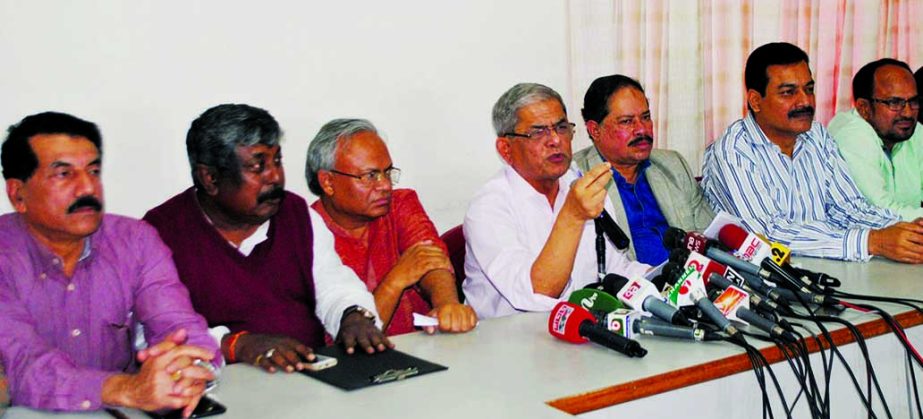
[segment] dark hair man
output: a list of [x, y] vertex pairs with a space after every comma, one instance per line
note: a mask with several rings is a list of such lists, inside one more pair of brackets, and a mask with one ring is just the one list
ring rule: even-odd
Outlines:
[[651, 265], [658, 265], [668, 258], [669, 254], [662, 241], [663, 235], [668, 227], [677, 227], [689, 231], [703, 231], [715, 217], [687, 163], [680, 154], [674, 151], [653, 148], [654, 132], [649, 102], [640, 83], [626, 76], [617, 74], [598, 78], [592, 82], [584, 97], [583, 117], [593, 145], [577, 152], [574, 156], [575, 163], [583, 172], [606, 160], [612, 167], [613, 180], [606, 187], [614, 209], [613, 216], [630, 237], [629, 257]]
[[383, 351], [391, 345], [377, 326], [374, 300], [352, 271], [342, 265], [333, 248], [333, 239], [317, 214], [310, 210], [303, 199], [284, 190], [285, 181], [280, 144], [282, 131], [275, 119], [265, 110], [243, 104], [226, 104], [211, 108], [193, 121], [187, 134], [186, 145], [194, 186], [149, 211], [143, 218], [154, 226], [171, 250], [181, 278], [189, 289], [193, 303], [213, 327], [226, 326], [229, 330], [222, 339], [222, 350], [229, 362], [248, 362], [272, 372], [301, 370], [314, 356], [310, 348], [324, 345], [324, 332], [328, 331], [351, 352], [357, 344], [367, 352]]
[[750, 111], [746, 117], [733, 123], [724, 134], [706, 150], [702, 184], [707, 199], [715, 210], [723, 210], [741, 218], [748, 229], [790, 247], [794, 254], [838, 259], [866, 261], [873, 255], [911, 263], [923, 263], [923, 224], [901, 223], [894, 212], [871, 205], [861, 194], [850, 175], [835, 143], [821, 124], [814, 122], [814, 82], [805, 52], [789, 43], [772, 43], [761, 46], [752, 52], [746, 63], [746, 98]]
[[[195, 360], [220, 362], [217, 344], [208, 332], [205, 322], [192, 308], [187, 291], [180, 283], [169, 252], [151, 227], [137, 220], [103, 213], [102, 162], [102, 139], [96, 125], [67, 114], [47, 112], [26, 117], [11, 128], [2, 148], [2, 163], [7, 195], [16, 213], [0, 215], [0, 359], [6, 368], [13, 404], [39, 409], [75, 411], [96, 410], [108, 406], [122, 406], [151, 411], [182, 408], [188, 416], [203, 394], [206, 382], [214, 379], [214, 374]], [[144, 324], [144, 340], [158, 344], [136, 354], [132, 339], [138, 324]]]
[[856, 74], [853, 80], [854, 109], [838, 113], [830, 122], [828, 129], [837, 144], [860, 191], [875, 205], [890, 209], [899, 214], [904, 221], [912, 221], [923, 216], [923, 133], [917, 121], [920, 105], [918, 90], [909, 66], [903, 62], [885, 57], [865, 65]]

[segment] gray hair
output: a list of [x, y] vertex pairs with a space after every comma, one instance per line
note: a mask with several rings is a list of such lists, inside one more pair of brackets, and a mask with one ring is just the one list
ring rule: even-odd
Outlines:
[[222, 173], [231, 176], [231, 180], [239, 182], [241, 178], [241, 165], [236, 154], [236, 147], [241, 146], [250, 146], [261, 144], [272, 147], [278, 145], [282, 135], [281, 129], [278, 123], [266, 110], [243, 104], [223, 104], [208, 109], [193, 121], [187, 133], [186, 142], [187, 154], [191, 169], [194, 183], [197, 187], [201, 186], [196, 175], [196, 165], [200, 164], [216, 168]]
[[492, 118], [493, 126], [498, 137], [508, 133], [513, 132], [519, 121], [517, 113], [521, 108], [535, 103], [541, 101], [552, 99], [557, 100], [566, 114], [566, 107], [560, 95], [552, 89], [546, 86], [535, 83], [519, 83], [508, 90], [500, 97], [493, 107]]
[[310, 191], [318, 196], [323, 196], [323, 191], [317, 178], [318, 170], [333, 170], [336, 150], [341, 141], [361, 132], [379, 133], [371, 122], [365, 119], [333, 119], [323, 125], [308, 147], [305, 171], [305, 175]]

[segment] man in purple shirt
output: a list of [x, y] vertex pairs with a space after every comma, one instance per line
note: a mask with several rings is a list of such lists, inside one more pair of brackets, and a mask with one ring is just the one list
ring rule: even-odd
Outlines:
[[[49, 112], [29, 116], [11, 128], [0, 153], [7, 195], [16, 212], [0, 216], [0, 360], [7, 371], [12, 404], [40, 409], [75, 411], [120, 406], [145, 410], [182, 409], [187, 417], [204, 393], [206, 383], [216, 377], [199, 360], [220, 362], [216, 341], [208, 333], [204, 319], [193, 311], [186, 289], [180, 283], [169, 252], [153, 228], [139, 221], [115, 215], [104, 215], [101, 176], [101, 136], [95, 124], [65, 114]], [[135, 355], [133, 334], [138, 323], [144, 325], [144, 340], [158, 344]]]

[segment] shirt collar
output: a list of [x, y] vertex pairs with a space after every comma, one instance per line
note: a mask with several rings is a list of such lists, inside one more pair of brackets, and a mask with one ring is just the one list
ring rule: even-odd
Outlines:
[[[249, 256], [255, 247], [267, 239], [271, 219], [268, 219], [263, 223], [249, 236], [243, 240], [239, 246], [228, 240], [227, 243], [236, 249], [245, 256]], [[215, 228], [213, 221], [199, 204], [199, 208], [206, 221], [214, 228]]]
[[[636, 178], [635, 184], [639, 183], [643, 179], [644, 173], [651, 164], [649, 158], [639, 163], [637, 170], [638, 172]], [[624, 186], [631, 185], [614, 167], [611, 170], [613, 176], [613, 180], [620, 186]], [[604, 157], [602, 161], [606, 161]], [[601, 159], [603, 157], [600, 155]]]
[[[749, 137], [752, 139], [751, 144], [755, 146], [774, 147], [780, 154], [781, 152], [780, 147], [774, 143], [766, 136], [764, 132], [758, 124], [753, 115], [752, 111], [748, 111], [746, 116], [743, 120], [744, 125], [747, 132], [752, 133]], [[814, 123], [813, 121], [810, 129], [798, 135], [796, 138], [795, 146], [792, 157], [796, 156], [803, 142], [812, 140], [811, 133], [814, 128]]]

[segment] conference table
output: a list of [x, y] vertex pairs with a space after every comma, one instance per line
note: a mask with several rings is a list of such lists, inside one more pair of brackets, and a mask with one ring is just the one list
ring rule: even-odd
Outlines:
[[[467, 334], [409, 334], [393, 338], [400, 351], [446, 366], [448, 370], [348, 392], [300, 374], [268, 374], [249, 365], [231, 365], [224, 370], [213, 396], [229, 408], [223, 418], [480, 418], [566, 418], [575, 415], [588, 418], [618, 417], [623, 418], [749, 418], [762, 416], [760, 391], [743, 349], [725, 342], [695, 342], [642, 335], [637, 340], [649, 351], [645, 358], [631, 358], [594, 344], [575, 345], [553, 338], [547, 331], [548, 313], [525, 313], [501, 318], [482, 320], [476, 329]], [[923, 299], [923, 266], [911, 266], [877, 259], [867, 263], [851, 263], [798, 257], [794, 261], [809, 269], [829, 274], [842, 280], [841, 290], [853, 293]], [[866, 337], [871, 359], [894, 417], [912, 417], [906, 378], [909, 364], [903, 349], [878, 316], [847, 310], [840, 316], [858, 325]], [[831, 386], [831, 418], [868, 417], [844, 368], [836, 361]], [[844, 356], [865, 388], [864, 364], [855, 343], [842, 326], [826, 324]], [[890, 312], [906, 327], [910, 340], [923, 348], [922, 315], [901, 305], [875, 303]], [[784, 362], [772, 364], [790, 404], [799, 392], [790, 369]], [[783, 359], [774, 345], [750, 339], [772, 362]], [[22, 408], [12, 408], [4, 418], [31, 418], [51, 415]], [[773, 387], [769, 389], [776, 417], [785, 417]], [[793, 413], [793, 417], [810, 417], [803, 399]], [[820, 357], [816, 353], [811, 357], [816, 371], [820, 372]], [[112, 417], [99, 412], [68, 417]], [[139, 412], [122, 409], [128, 417], [145, 417]], [[882, 417], [880, 401], [875, 400], [876, 411]]]

